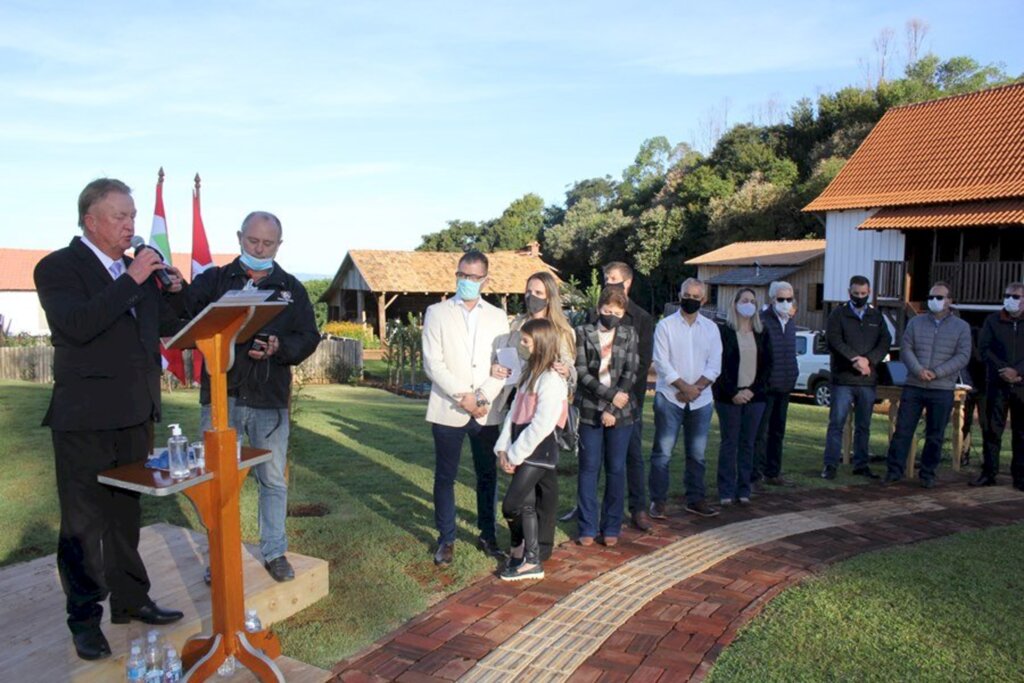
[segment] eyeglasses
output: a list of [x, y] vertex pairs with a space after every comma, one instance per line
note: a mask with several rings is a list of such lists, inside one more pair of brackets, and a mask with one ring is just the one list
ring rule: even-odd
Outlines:
[[943, 301], [946, 297], [943, 295], [930, 295], [926, 298], [929, 300]]
[[1005, 297], [1010, 299], [1019, 300], [1022, 298], [1022, 294], [1016, 294], [1006, 293]]
[[458, 279], [463, 279], [468, 280], [475, 283], [480, 282], [486, 279], [487, 275], [477, 275], [469, 274], [459, 271], [455, 274]]
[[776, 297], [776, 301], [780, 303], [789, 302], [787, 303], [791, 303], [795, 300], [794, 299], [793, 297]]

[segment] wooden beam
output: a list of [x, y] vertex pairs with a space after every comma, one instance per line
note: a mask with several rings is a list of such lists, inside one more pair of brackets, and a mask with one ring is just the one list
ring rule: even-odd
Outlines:
[[356, 301], [356, 314], [357, 320], [364, 325], [366, 322], [365, 299], [365, 294], [363, 290], [357, 290]]
[[[398, 297], [400, 295], [396, 293], [385, 303], [384, 304], [384, 308], [385, 310], [391, 306]], [[386, 295], [387, 294], [382, 294], [382, 297]]]
[[[378, 294], [378, 326], [379, 338], [383, 344], [386, 340], [386, 309], [389, 304], [385, 302], [386, 292], [382, 292]], [[392, 297], [392, 302], [395, 300]]]

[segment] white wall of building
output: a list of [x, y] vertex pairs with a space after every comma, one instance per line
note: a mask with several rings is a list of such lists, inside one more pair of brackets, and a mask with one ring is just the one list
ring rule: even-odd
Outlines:
[[9, 330], [11, 334], [27, 333], [33, 335], [49, 335], [49, 328], [36, 291], [0, 291], [0, 313], [3, 317], [5, 329], [10, 324]]
[[903, 232], [896, 230], [858, 230], [857, 226], [873, 214], [875, 210], [828, 211], [826, 218], [826, 243], [824, 281], [824, 300], [835, 302], [848, 299], [848, 284], [851, 276], [861, 275], [874, 279], [874, 261], [905, 261], [905, 242]]

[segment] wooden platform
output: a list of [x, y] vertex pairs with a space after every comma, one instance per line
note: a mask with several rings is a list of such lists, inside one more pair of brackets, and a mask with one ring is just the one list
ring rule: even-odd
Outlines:
[[[114, 655], [100, 662], [86, 662], [76, 657], [65, 619], [65, 598], [57, 575], [55, 554], [0, 570], [0, 602], [3, 606], [3, 617], [0, 621], [0, 681], [71, 681], [94, 682], [123, 680], [125, 663], [132, 639], [143, 638], [151, 627], [134, 621], [127, 625], [111, 625], [105, 604], [103, 629]], [[158, 629], [168, 642], [179, 649], [187, 638], [197, 633], [210, 631], [210, 592], [204, 582], [206, 535], [167, 524], [158, 524], [142, 528], [140, 547], [152, 584], [151, 597], [163, 607], [182, 610], [186, 616], [180, 622]], [[296, 580], [278, 584], [268, 576], [254, 547], [246, 546], [243, 551], [247, 607], [256, 609], [265, 626], [281, 621], [328, 595], [328, 566], [327, 561], [289, 552], [288, 557], [295, 570]], [[288, 681], [319, 682], [328, 679], [330, 673], [281, 656], [278, 662]], [[240, 673], [230, 680], [255, 680]]]

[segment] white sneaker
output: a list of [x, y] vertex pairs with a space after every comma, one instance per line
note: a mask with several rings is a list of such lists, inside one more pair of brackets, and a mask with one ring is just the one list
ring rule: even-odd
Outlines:
[[731, 506], [733, 504], [733, 500], [730, 498], [721, 498], [720, 501], [720, 505], [723, 507]]

